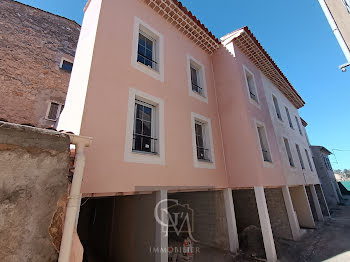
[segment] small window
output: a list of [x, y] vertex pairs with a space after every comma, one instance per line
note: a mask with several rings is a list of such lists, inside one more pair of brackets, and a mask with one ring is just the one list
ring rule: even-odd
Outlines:
[[274, 96], [273, 95], [273, 100], [275, 108], [275, 109], [278, 119], [282, 120], [282, 118], [278, 102], [277, 98]]
[[305, 152], [309, 166], [311, 171], [313, 171], [312, 163], [311, 162], [307, 149], [305, 149]]
[[187, 63], [188, 81], [189, 95], [198, 99], [204, 102], [208, 103], [207, 92], [206, 88], [205, 73], [204, 66], [198, 61], [192, 57], [188, 54], [187, 55]]
[[287, 154], [288, 159], [291, 167], [295, 167], [294, 161], [292, 155], [290, 147], [288, 140], [289, 139], [284, 138], [284, 142]]
[[302, 157], [299, 146], [300, 145], [296, 144], [296, 148], [300, 163], [303, 170], [305, 169], [304, 163]]
[[157, 143], [158, 139], [156, 138], [155, 129], [155, 108], [153, 105], [143, 102], [139, 100], [136, 100], [135, 103], [134, 129], [133, 136], [133, 151], [145, 152], [150, 153], [157, 153]]
[[285, 107], [285, 109], [287, 116], [290, 128], [294, 129], [293, 125], [289, 111], [287, 107]]
[[198, 121], [196, 121], [195, 124], [196, 143], [197, 151], [197, 156], [198, 160], [210, 161], [210, 157], [209, 144], [207, 143], [208, 139], [206, 136], [205, 132], [206, 128], [205, 124]]
[[192, 112], [191, 115], [192, 139], [193, 159], [195, 168], [201, 168], [214, 169], [216, 168], [215, 161], [215, 156], [214, 152], [212, 132], [211, 125], [211, 120], [208, 118], [200, 115], [196, 113]]
[[257, 88], [256, 90], [255, 80], [253, 74], [246, 69], [243, 71], [245, 72], [246, 82], [248, 89], [250, 98], [256, 102], [258, 103]]
[[299, 121], [296, 115], [295, 118], [298, 128], [300, 135], [303, 135]]
[[139, 62], [157, 71], [158, 71], [158, 62], [155, 60], [157, 59], [156, 52], [156, 40], [141, 30], [140, 29], [139, 36], [138, 45], [137, 62]]
[[324, 158], [324, 161], [325, 165], [328, 170], [332, 170], [332, 168], [328, 157], [326, 156], [322, 157]]
[[63, 110], [64, 106], [64, 105], [57, 102], [52, 102], [52, 100], [49, 104], [48, 111], [47, 109], [46, 119], [53, 121], [56, 121]]
[[270, 152], [268, 145], [266, 131], [265, 133], [265, 128], [262, 126], [258, 125], [257, 127], [257, 131], [258, 133], [261, 150], [262, 152], [263, 160], [267, 162], [272, 162], [272, 160]]
[[200, 76], [199, 69], [198, 69], [191, 64], [190, 67], [191, 75], [191, 79], [192, 91], [193, 91], [201, 95], [203, 94], [202, 88], [200, 82]]
[[73, 64], [73, 63], [66, 60], [63, 60], [62, 62], [61, 69], [62, 69], [68, 72], [72, 72]]

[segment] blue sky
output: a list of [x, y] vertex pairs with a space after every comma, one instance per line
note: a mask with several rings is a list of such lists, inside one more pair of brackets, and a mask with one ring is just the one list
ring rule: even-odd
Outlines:
[[[181, 2], [195, 15], [218, 37], [244, 26], [248, 25], [251, 30], [271, 56], [306, 102], [305, 106], [300, 110], [300, 114], [309, 124], [307, 129], [311, 144], [324, 146], [331, 150], [335, 149], [331, 161], [334, 169], [350, 168], [350, 69], [344, 73], [339, 70], [338, 66], [346, 61], [322, 11], [317, 0], [299, 0], [289, 1], [273, 0], [265, 1], [255, 0], [249, 1], [227, 0], [182, 0]], [[22, 2], [74, 20], [81, 24], [83, 14], [83, 10], [86, 0], [20, 0]]]

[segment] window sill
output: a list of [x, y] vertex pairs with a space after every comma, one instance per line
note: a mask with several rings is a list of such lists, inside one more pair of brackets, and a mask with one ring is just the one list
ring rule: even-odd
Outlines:
[[132, 153], [141, 155], [154, 156], [158, 156], [158, 157], [160, 156], [159, 153], [155, 152], [148, 152], [144, 151], [132, 150]]
[[274, 166], [273, 162], [271, 161], [263, 161], [263, 166], [266, 168], [273, 168]]
[[190, 95], [195, 98], [203, 102], [208, 103], [208, 99], [206, 95], [198, 94], [200, 93], [193, 91], [191, 88], [190, 93]]
[[200, 162], [205, 163], [214, 163], [210, 160], [200, 159], [196, 159]]
[[57, 120], [49, 119], [45, 117], [44, 119], [48, 121], [55, 122], [58, 120], [56, 119]]
[[258, 101], [255, 100], [250, 97], [249, 96], [250, 103], [257, 107], [259, 109], [261, 109], [261, 107]]

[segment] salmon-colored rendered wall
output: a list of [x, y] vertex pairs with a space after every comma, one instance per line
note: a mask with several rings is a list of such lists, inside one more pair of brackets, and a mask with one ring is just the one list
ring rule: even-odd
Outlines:
[[[281, 160], [276, 141], [276, 138], [269, 113], [263, 88], [259, 70], [242, 54], [238, 48], [229, 46], [229, 50], [234, 50], [234, 54], [230, 53], [226, 47], [221, 47], [213, 56], [213, 64], [215, 75], [220, 117], [222, 130], [227, 171], [229, 178], [229, 187], [274, 186], [284, 185], [286, 182], [282, 172]], [[272, 158], [272, 165], [265, 165], [262, 157], [255, 120], [263, 123], [266, 129], [267, 137]], [[243, 65], [247, 67], [254, 75], [259, 99], [259, 107], [250, 102], [249, 93], [247, 89], [244, 72]]]
[[[93, 136], [93, 143], [86, 153], [86, 164], [82, 189], [82, 193], [100, 193], [131, 192], [136, 191], [135, 187], [150, 186], [184, 186], [227, 187], [227, 182], [215, 91], [211, 57], [140, 0], [121, 1], [109, 0], [103, 0], [102, 5], [90, 74], [85, 106], [80, 135]], [[131, 87], [164, 100], [165, 138], [165, 165], [144, 164], [124, 162], [124, 153], [129, 93]], [[135, 15], [163, 35], [164, 39], [164, 82], [159, 81], [132, 67], [131, 62], [134, 19]], [[211, 119], [216, 167], [215, 169], [194, 168], [193, 157], [191, 120], [191, 111]], [[189, 95], [186, 56], [187, 52], [205, 66], [206, 82], [208, 93], [208, 104]]]

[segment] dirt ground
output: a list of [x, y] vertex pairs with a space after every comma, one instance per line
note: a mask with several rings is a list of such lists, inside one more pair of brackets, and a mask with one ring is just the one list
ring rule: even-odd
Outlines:
[[301, 262], [305, 261], [309, 262], [328, 261], [326, 262], [350, 261], [350, 196], [345, 196], [343, 205], [338, 205], [332, 212], [331, 218], [327, 218], [324, 222], [318, 222], [316, 230], [310, 230], [304, 235], [300, 241], [296, 242], [293, 241], [277, 240], [276, 246], [278, 254], [279, 261], [284, 262]]

